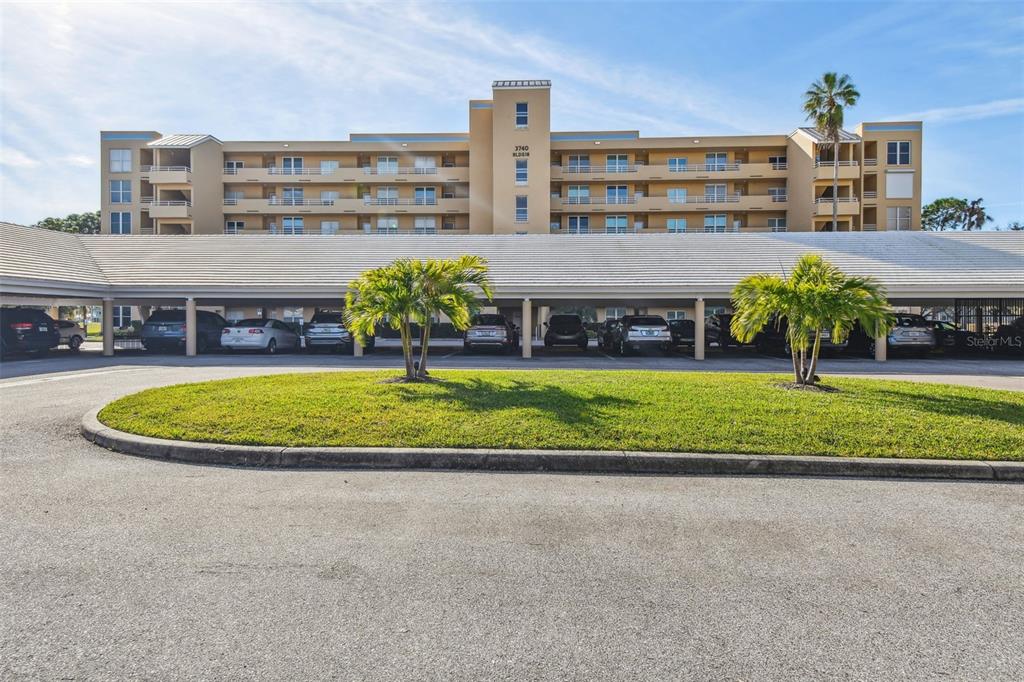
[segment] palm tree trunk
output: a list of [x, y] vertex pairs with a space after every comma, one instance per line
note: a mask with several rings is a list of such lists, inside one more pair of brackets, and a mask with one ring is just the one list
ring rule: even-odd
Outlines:
[[814, 379], [818, 357], [820, 353], [820, 349], [821, 339], [820, 330], [816, 330], [815, 335], [814, 342], [812, 346], [811, 357], [807, 370], [805, 384], [809, 384], [813, 385], [815, 381]]
[[427, 367], [428, 351], [431, 329], [431, 325], [429, 320], [424, 324], [421, 336], [421, 352], [418, 376], [425, 378], [428, 374]]
[[791, 352], [792, 366], [796, 383], [801, 383], [801, 374], [798, 357], [798, 354], [795, 345], [790, 341], [791, 349], [790, 347]]
[[407, 380], [415, 380], [415, 372], [413, 362], [413, 352], [410, 327], [408, 316], [402, 318], [402, 322], [400, 328], [400, 332]]
[[837, 221], [838, 207], [838, 191], [839, 143], [838, 138], [833, 140], [834, 153], [833, 176], [833, 192], [832, 215], [832, 224], [831, 231], [835, 232], [838, 231]]

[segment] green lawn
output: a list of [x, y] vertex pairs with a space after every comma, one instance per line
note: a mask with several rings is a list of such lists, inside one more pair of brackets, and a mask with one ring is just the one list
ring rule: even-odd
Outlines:
[[530, 370], [526, 371], [437, 371], [441, 383], [408, 385], [380, 382], [395, 372], [340, 372], [267, 376], [173, 386], [149, 390], [117, 400], [100, 411], [99, 420], [113, 428], [153, 437], [239, 444], [600, 449], [1024, 460], [1024, 393], [893, 381], [828, 378], [826, 383], [841, 390], [835, 393], [796, 391], [779, 387], [787, 376], [756, 374]]

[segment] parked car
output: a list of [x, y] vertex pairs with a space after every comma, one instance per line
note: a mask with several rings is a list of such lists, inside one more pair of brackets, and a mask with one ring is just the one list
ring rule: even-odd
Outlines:
[[499, 349], [509, 353], [515, 352], [519, 344], [519, 337], [517, 328], [502, 314], [478, 314], [473, 319], [471, 325], [465, 332], [463, 338], [463, 347], [466, 352], [482, 348]]
[[55, 321], [45, 313], [37, 309], [14, 307], [15, 308], [0, 308], [0, 354], [4, 355], [17, 352], [31, 352], [43, 355], [60, 344], [60, 333]]
[[[935, 349], [937, 345], [934, 324], [918, 314], [899, 313], [895, 314], [895, 324], [888, 334], [886, 342], [888, 351], [916, 354], [923, 357]], [[861, 351], [872, 357], [875, 351], [875, 340], [867, 335], [859, 325], [855, 325], [849, 339], [848, 348], [853, 351]]]
[[721, 313], [708, 316], [705, 321], [705, 341], [706, 345], [717, 344], [718, 348], [739, 347], [743, 345], [733, 337], [730, 330], [730, 326], [733, 315], [728, 313]]
[[572, 314], [557, 314], [551, 316], [545, 324], [547, 328], [544, 338], [544, 347], [549, 348], [555, 346], [576, 346], [581, 350], [587, 350], [589, 338], [580, 315]]
[[693, 346], [695, 343], [695, 321], [686, 319], [675, 319], [668, 322], [673, 347], [688, 346]]
[[596, 332], [596, 340], [598, 349], [605, 351], [612, 349], [611, 340], [613, 336], [615, 327], [619, 318], [609, 318], [598, 325]]
[[[759, 353], [789, 356], [791, 352], [786, 335], [788, 331], [788, 323], [785, 317], [779, 319], [772, 317], [764, 328], [755, 336], [754, 344]], [[822, 329], [820, 336], [820, 350], [822, 354], [843, 351], [848, 346], [848, 339], [841, 342], [832, 341], [831, 329]], [[809, 339], [813, 343], [813, 334]]]
[[256, 350], [270, 354], [285, 350], [298, 351], [301, 347], [301, 337], [289, 325], [275, 319], [250, 318], [229, 323], [223, 330], [221, 338], [221, 346], [230, 351], [241, 350]]
[[[147, 351], [179, 351], [184, 349], [186, 344], [186, 326], [185, 321], [186, 311], [182, 309], [161, 309], [153, 312], [143, 325], [140, 334], [141, 343]], [[196, 315], [197, 322], [196, 339], [196, 349], [199, 354], [221, 347], [221, 338], [224, 327], [228, 325], [225, 319], [218, 314], [209, 311], [197, 310]]]
[[1008, 324], [999, 326], [994, 337], [997, 343], [996, 352], [1024, 357], [1024, 317], [1018, 317]]
[[[304, 334], [306, 350], [311, 353], [323, 349], [330, 351], [343, 351], [354, 353], [355, 344], [352, 336], [346, 326], [343, 313], [336, 311], [322, 311], [314, 314], [309, 323], [305, 325]], [[372, 351], [375, 346], [375, 337], [369, 336], [365, 347], [366, 351]]]
[[56, 323], [60, 337], [60, 345], [66, 345], [73, 352], [78, 352], [85, 339], [86, 333], [83, 327], [76, 322], [69, 320], [57, 320]]
[[622, 355], [632, 352], [638, 352], [652, 350], [670, 351], [672, 347], [672, 336], [668, 324], [663, 317], [654, 315], [627, 315], [620, 319], [614, 328], [614, 334], [612, 340], [612, 348]]

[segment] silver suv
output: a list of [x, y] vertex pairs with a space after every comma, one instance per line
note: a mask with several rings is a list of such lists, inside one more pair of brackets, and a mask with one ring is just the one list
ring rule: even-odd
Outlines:
[[936, 348], [937, 344], [934, 328], [934, 323], [930, 322], [920, 315], [914, 314], [899, 313], [895, 315], [896, 321], [887, 338], [887, 347], [895, 351], [909, 351], [924, 356]]
[[[354, 352], [354, 342], [351, 334], [346, 327], [343, 312], [317, 312], [305, 326], [303, 333], [306, 348], [308, 352], [314, 352], [320, 349]], [[365, 350], [371, 350], [374, 346], [374, 337], [370, 336]]]

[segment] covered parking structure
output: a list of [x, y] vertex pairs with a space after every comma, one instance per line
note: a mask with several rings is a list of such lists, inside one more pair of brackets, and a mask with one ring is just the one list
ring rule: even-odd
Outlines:
[[[956, 301], [1024, 298], [1024, 234], [990, 232], [968, 233], [798, 233], [595, 235], [584, 236], [540, 235], [181, 236], [75, 235], [4, 223], [0, 225], [0, 296], [4, 305], [103, 305], [103, 353], [113, 355], [113, 305], [185, 307], [187, 355], [196, 354], [195, 313], [199, 306], [268, 305], [340, 306], [348, 283], [364, 271], [399, 258], [441, 258], [473, 253], [488, 259], [498, 309], [517, 311], [522, 330], [532, 330], [541, 310], [567, 306], [676, 307], [693, 311], [694, 320], [702, 320], [707, 305], [727, 304], [734, 285], [751, 272], [786, 272], [804, 252], [818, 253], [849, 273], [875, 277], [885, 288], [893, 306], [953, 306]], [[704, 359], [704, 324], [696, 324], [695, 359]], [[885, 361], [885, 343], [876, 344], [876, 359]], [[532, 357], [532, 344], [522, 343], [523, 357]]]

